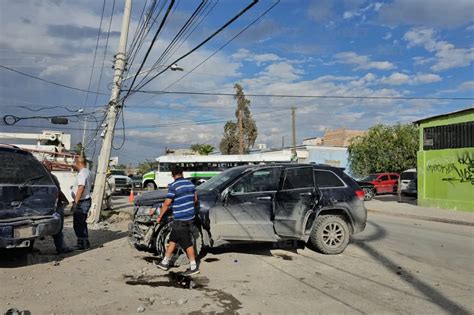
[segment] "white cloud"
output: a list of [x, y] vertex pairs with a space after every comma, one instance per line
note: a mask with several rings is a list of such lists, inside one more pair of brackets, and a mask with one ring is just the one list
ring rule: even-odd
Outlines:
[[467, 82], [463, 82], [458, 89], [460, 91], [469, 91], [474, 92], [474, 81], [465, 81]]
[[467, 27], [466, 26], [466, 31], [474, 31], [474, 24], [472, 25], [471, 25]]
[[465, 67], [470, 65], [474, 60], [474, 48], [457, 48], [449, 42], [437, 40], [435, 30], [428, 28], [416, 28], [407, 32], [404, 36], [404, 40], [408, 42], [408, 48], [419, 46], [422, 46], [428, 51], [435, 54], [436, 59], [435, 63], [431, 67], [432, 70], [437, 72], [455, 68]]
[[394, 0], [393, 2], [384, 4], [379, 11], [379, 18], [381, 22], [391, 25], [396, 25], [403, 24], [424, 26], [433, 27], [457, 27], [465, 25], [473, 21], [474, 1], [470, 0], [458, 0], [454, 1], [438, 0]]
[[283, 60], [285, 59], [273, 53], [255, 54], [250, 51], [250, 50], [244, 48], [240, 48], [236, 53], [232, 54], [232, 58], [237, 61], [244, 61], [253, 62], [260, 66], [260, 65], [265, 63], [279, 61]]
[[411, 76], [403, 73], [397, 72], [393, 72], [390, 76], [381, 78], [380, 82], [385, 84], [392, 85], [398, 85], [409, 84], [411, 85], [432, 83], [442, 81], [442, 79], [439, 75], [435, 74], [427, 74], [421, 73]]
[[357, 65], [356, 70], [363, 69], [369, 69], [388, 70], [396, 68], [391, 62], [385, 61], [372, 61], [369, 56], [363, 55], [359, 55], [354, 52], [343, 52], [335, 54], [336, 63], [347, 64]]
[[389, 32], [387, 32], [382, 38], [385, 40], [390, 40], [388, 39], [392, 38], [392, 34]]

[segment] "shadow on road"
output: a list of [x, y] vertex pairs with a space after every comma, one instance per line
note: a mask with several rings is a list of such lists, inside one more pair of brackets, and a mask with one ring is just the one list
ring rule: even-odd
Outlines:
[[[378, 195], [374, 197], [375, 200], [385, 202], [398, 202], [398, 195], [394, 195], [391, 194], [387, 195]], [[404, 203], [415, 205], [417, 205], [417, 199], [416, 197], [408, 196], [401, 196], [401, 202]]]
[[386, 230], [381, 226], [373, 222], [367, 222], [374, 227], [376, 231], [374, 234], [359, 240], [354, 241], [353, 243], [364, 251], [373, 258], [381, 263], [382, 266], [395, 276], [400, 278], [426, 297], [429, 301], [443, 309], [448, 313], [457, 314], [471, 314], [470, 312], [460, 305], [446, 297], [444, 294], [415, 275], [410, 274], [410, 275], [404, 273], [402, 267], [393, 260], [389, 258], [368, 243], [379, 240], [387, 235]]
[[[55, 250], [52, 237], [47, 237], [42, 241], [36, 241], [34, 249], [29, 251], [22, 249], [18, 249], [0, 250], [0, 268], [15, 268], [39, 264], [51, 263], [56, 266], [63, 258], [79, 255], [87, 251], [76, 251], [66, 254], [57, 255]], [[127, 236], [127, 232], [103, 230], [89, 230], [89, 238], [91, 242], [91, 250], [102, 247], [107, 243]], [[74, 233], [72, 227], [64, 227], [64, 233], [69, 246], [74, 245], [71, 240], [75, 240]]]

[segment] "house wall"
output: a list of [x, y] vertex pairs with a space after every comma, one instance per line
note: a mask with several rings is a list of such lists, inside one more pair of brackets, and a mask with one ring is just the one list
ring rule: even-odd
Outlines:
[[434, 207], [458, 210], [474, 211], [474, 147], [453, 149], [433, 150], [423, 150], [423, 128], [473, 121], [474, 121], [474, 111], [450, 115], [437, 118], [420, 123], [420, 149], [417, 156], [418, 186], [418, 205], [426, 207]]

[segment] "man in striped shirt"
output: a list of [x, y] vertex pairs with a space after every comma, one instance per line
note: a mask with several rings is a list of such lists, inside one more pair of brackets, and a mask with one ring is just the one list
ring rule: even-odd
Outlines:
[[177, 166], [170, 169], [175, 182], [170, 184], [165, 202], [163, 203], [158, 220], [159, 223], [172, 204], [173, 222], [168, 246], [166, 251], [165, 256], [157, 267], [166, 271], [169, 269], [170, 259], [175, 249], [177, 244], [184, 249], [190, 262], [190, 268], [184, 273], [187, 275], [193, 275], [199, 273], [199, 270], [196, 261], [192, 238], [192, 229], [194, 224], [195, 212], [195, 207], [198, 200], [194, 184], [190, 181], [183, 178], [183, 171], [181, 167]]

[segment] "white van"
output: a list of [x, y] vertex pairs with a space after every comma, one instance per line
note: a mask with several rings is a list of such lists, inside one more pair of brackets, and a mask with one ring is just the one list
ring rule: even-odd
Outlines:
[[416, 196], [417, 194], [417, 170], [413, 168], [414, 169], [409, 169], [401, 173], [400, 182], [400, 184], [401, 194], [406, 195], [412, 195]]

